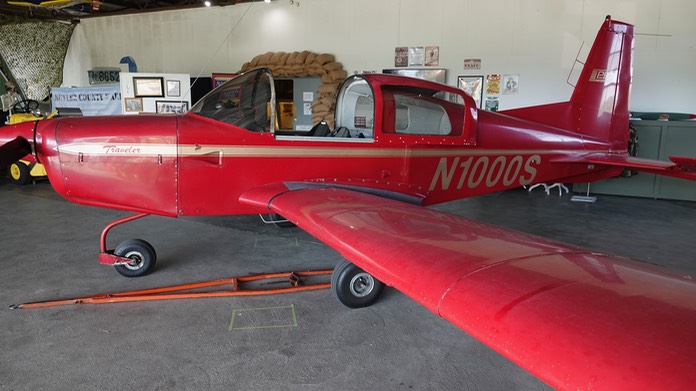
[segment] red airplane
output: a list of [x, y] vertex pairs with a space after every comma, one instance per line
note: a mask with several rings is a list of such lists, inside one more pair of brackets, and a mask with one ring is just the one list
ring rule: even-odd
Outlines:
[[624, 167], [696, 181], [696, 158], [673, 158], [671, 163], [628, 156], [628, 103], [632, 69], [633, 26], [607, 18], [600, 29], [570, 101], [495, 113], [478, 110], [472, 98], [456, 88], [417, 79], [372, 74], [351, 76], [338, 88], [334, 131], [320, 123], [306, 135], [282, 134], [275, 130], [275, 100], [272, 75], [267, 69], [249, 71], [214, 90], [183, 115], [58, 118], [2, 128], [0, 159], [6, 165], [32, 150], [43, 165], [56, 192], [76, 203], [138, 212], [107, 226], [102, 235], [100, 262], [114, 265], [123, 276], [139, 276], [151, 271], [156, 261], [153, 247], [140, 239], [127, 240], [112, 251], [106, 249], [106, 235], [113, 226], [152, 214], [174, 217], [190, 215], [271, 214], [286, 218], [339, 252], [347, 259], [336, 266], [332, 278], [333, 290], [341, 302], [351, 308], [372, 305], [385, 285], [394, 287], [477, 338], [554, 387], [564, 389], [691, 389], [696, 382], [696, 288], [693, 279], [636, 261], [580, 249], [424, 208], [428, 205], [537, 183], [589, 182], [618, 175]]

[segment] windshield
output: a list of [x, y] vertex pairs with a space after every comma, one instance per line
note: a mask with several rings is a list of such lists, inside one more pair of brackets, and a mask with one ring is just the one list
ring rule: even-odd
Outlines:
[[208, 94], [192, 107], [191, 112], [209, 118], [253, 131], [271, 131], [271, 118], [275, 116], [275, 95], [272, 76], [267, 69], [260, 69], [245, 73], [229, 81]]

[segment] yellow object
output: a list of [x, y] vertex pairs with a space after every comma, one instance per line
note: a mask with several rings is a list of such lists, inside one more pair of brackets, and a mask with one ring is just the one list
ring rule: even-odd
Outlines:
[[26, 122], [36, 121], [44, 118], [40, 116], [38, 116], [38, 117], [33, 114], [29, 113], [17, 113], [11, 115], [9, 120], [9, 124], [16, 124]]
[[31, 167], [30, 174], [33, 177], [42, 177], [47, 176], [47, 174], [45, 168], [42, 164], [38, 163], [34, 164], [32, 168], [30, 164], [31, 163], [21, 160], [19, 161], [23, 163], [28, 165], [27, 166]]
[[[42, 164], [23, 160], [19, 160], [11, 165], [9, 169], [10, 178], [16, 183], [21, 184], [27, 184], [31, 182], [33, 178], [46, 177], [47, 175], [45, 168]], [[16, 124], [25, 122], [29, 122], [52, 118], [57, 114], [58, 110], [54, 110], [52, 113], [45, 117], [36, 115], [29, 113], [17, 113], [10, 115], [9, 124]]]
[[294, 128], [295, 112], [295, 108], [293, 102], [279, 102], [279, 108], [280, 128], [286, 130], [293, 130]]
[[9, 120], [9, 124], [16, 124], [26, 122], [36, 121], [44, 119], [49, 119], [54, 117], [58, 112], [57, 108], [46, 117], [40, 115], [36, 115], [31, 113], [12, 113]]

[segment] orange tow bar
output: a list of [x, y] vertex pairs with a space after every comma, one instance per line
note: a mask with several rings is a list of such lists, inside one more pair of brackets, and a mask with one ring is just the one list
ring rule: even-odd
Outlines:
[[[101, 294], [85, 297], [18, 304], [9, 306], [13, 309], [24, 309], [48, 307], [77, 304], [97, 304], [159, 300], [186, 299], [218, 297], [265, 295], [324, 289], [328, 289], [331, 283], [323, 283], [303, 284], [299, 278], [324, 275], [330, 275], [333, 270], [314, 270], [316, 271], [288, 272], [262, 274], [209, 281], [121, 292]], [[241, 284], [257, 282], [261, 280], [279, 280], [267, 282], [266, 284], [287, 283], [291, 286], [271, 288], [242, 289]], [[190, 291], [190, 290], [224, 285], [232, 284], [232, 290], [210, 291]]]

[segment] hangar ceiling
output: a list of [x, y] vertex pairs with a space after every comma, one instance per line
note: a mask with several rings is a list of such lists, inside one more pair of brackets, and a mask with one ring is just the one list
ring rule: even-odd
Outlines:
[[[122, 15], [183, 9], [191, 8], [204, 7], [204, 0], [105, 0], [101, 1], [91, 0], [54, 0], [50, 3], [65, 3], [61, 5], [54, 5], [50, 7], [43, 7], [35, 5], [47, 0], [0, 0], [0, 15], [8, 15], [45, 20], [51, 20], [68, 21], [76, 23], [83, 18], [87, 18], [105, 16]], [[260, 0], [210, 0], [212, 6], [225, 6], [251, 2]], [[17, 5], [21, 2], [25, 5]]]

